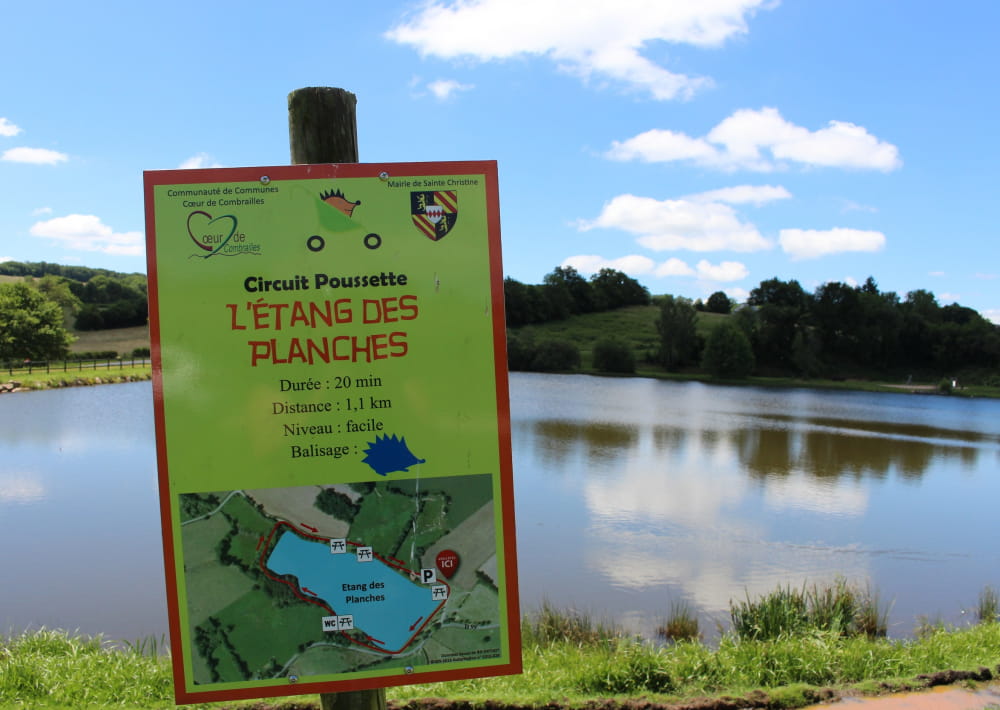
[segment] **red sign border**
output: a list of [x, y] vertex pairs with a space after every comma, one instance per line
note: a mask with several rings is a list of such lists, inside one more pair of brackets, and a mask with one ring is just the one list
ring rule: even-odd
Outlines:
[[[343, 163], [179, 170], [144, 171], [144, 187], [148, 289], [155, 429], [169, 631], [173, 649], [172, 660], [176, 703], [182, 704], [354, 691], [423, 683], [517, 674], [522, 672], [520, 617], [517, 575], [509, 394], [500, 231], [497, 161], [443, 161], [439, 162]], [[159, 186], [260, 181], [265, 176], [271, 181], [348, 178], [377, 178], [384, 173], [395, 179], [426, 176], [481, 175], [485, 183], [492, 312], [500, 471], [500, 503], [504, 544], [509, 662], [471, 668], [388, 675], [350, 680], [260, 686], [234, 689], [188, 692], [182, 648], [175, 554], [167, 467], [159, 313], [159, 296], [156, 257], [155, 188]]]

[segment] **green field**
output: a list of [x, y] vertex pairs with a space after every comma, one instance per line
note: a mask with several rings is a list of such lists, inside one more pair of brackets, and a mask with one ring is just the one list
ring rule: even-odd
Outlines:
[[372, 493], [366, 495], [362, 502], [361, 508], [351, 524], [349, 536], [355, 540], [362, 540], [379, 554], [394, 556], [407, 533], [414, 511], [413, 499], [393, 491], [387, 482], [379, 482]]
[[137, 327], [91, 331], [83, 331], [71, 330], [72, 335], [76, 338], [70, 348], [72, 353], [85, 352], [115, 351], [121, 356], [129, 356], [136, 348], [150, 348], [150, 335], [148, 326], [135, 326]]

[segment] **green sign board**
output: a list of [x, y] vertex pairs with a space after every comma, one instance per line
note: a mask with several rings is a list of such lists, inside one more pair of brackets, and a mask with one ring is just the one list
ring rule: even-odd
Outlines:
[[157, 449], [171, 638], [177, 702], [196, 702], [350, 690], [520, 672], [520, 653], [496, 164], [491, 162], [342, 164], [146, 172], [145, 190]]

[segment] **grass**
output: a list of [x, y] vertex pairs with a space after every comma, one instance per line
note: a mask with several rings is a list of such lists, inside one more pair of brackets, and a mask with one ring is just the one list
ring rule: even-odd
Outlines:
[[976, 617], [979, 623], [995, 623], [1000, 620], [1000, 597], [996, 588], [988, 586], [981, 591], [976, 612]]
[[539, 610], [533, 614], [525, 617], [522, 627], [522, 635], [525, 645], [541, 647], [562, 644], [583, 648], [611, 644], [623, 635], [613, 624], [595, 621], [589, 614], [576, 610], [562, 610], [555, 607], [545, 600]]
[[[518, 675], [388, 688], [387, 698], [400, 704], [430, 697], [482, 706], [491, 701], [533, 707], [552, 704], [583, 708], [600, 698], [658, 703], [684, 702], [697, 698], [749, 698], [773, 708], [799, 707], [833, 697], [836, 691], [869, 692], [927, 687], [929, 681], [917, 677], [945, 670], [974, 671], [1000, 663], [1000, 623], [982, 623], [960, 629], [935, 627], [913, 640], [894, 640], [857, 633], [845, 634], [840, 628], [864, 606], [863, 593], [839, 581], [830, 587], [785, 588], [733, 606], [798, 624], [795, 631], [782, 630], [767, 638], [727, 633], [713, 647], [696, 640], [678, 640], [666, 646], [643, 641], [578, 611], [561, 611], [547, 603], [522, 621], [524, 672]], [[156, 710], [173, 707], [169, 663], [160, 641], [148, 640], [121, 645], [44, 629], [0, 640], [0, 709], [43, 708], [66, 710], [84, 707]], [[312, 699], [268, 701], [278, 709]], [[192, 706], [198, 708], [241, 707], [244, 703], [218, 703]], [[686, 615], [684, 604], [675, 604], [673, 617]]]
[[567, 340], [578, 347], [585, 367], [589, 367], [592, 360], [592, 351], [595, 343], [613, 333], [631, 347], [636, 354], [637, 361], [641, 361], [646, 353], [656, 351], [660, 345], [655, 323], [659, 315], [659, 307], [651, 306], [631, 306], [611, 311], [571, 316], [564, 320], [524, 326], [511, 330], [512, 333], [538, 341], [548, 339]]
[[91, 331], [83, 331], [71, 330], [72, 334], [76, 339], [70, 349], [72, 353], [83, 352], [92, 352], [115, 351], [122, 357], [129, 356], [136, 348], [150, 348], [150, 342], [149, 326], [136, 326], [136, 327]]
[[85, 386], [146, 380], [152, 379], [151, 365], [129, 365], [126, 360], [120, 365], [116, 363], [109, 367], [95, 368], [91, 366], [79, 370], [70, 363], [64, 371], [60, 361], [58, 369], [54, 364], [48, 373], [43, 369], [34, 368], [30, 373], [26, 370], [15, 370], [12, 375], [7, 371], [0, 370], [0, 382], [19, 382], [21, 387], [29, 389], [48, 389], [72, 386]]
[[698, 640], [701, 636], [698, 619], [688, 603], [682, 600], [673, 600], [667, 618], [657, 626], [656, 632], [658, 636], [673, 642]]
[[[34, 367], [29, 371], [16, 369], [12, 372], [0, 370], [0, 382], [16, 381], [28, 389], [47, 389], [69, 386], [90, 385], [151, 379], [151, 365], [130, 365], [132, 352], [138, 348], [149, 348], [150, 344], [148, 326], [137, 327], [95, 331], [72, 331], [77, 338], [71, 347], [71, 353], [116, 351], [123, 359], [122, 364], [113, 363], [111, 367], [94, 368], [92, 364], [81, 366], [72, 363], [66, 364], [62, 361], [54, 361], [48, 371]], [[108, 361], [100, 361], [102, 365]]]
[[841, 578], [830, 585], [795, 588], [782, 586], [759, 598], [729, 603], [733, 634], [742, 640], [767, 641], [790, 635], [818, 632], [847, 637], [860, 636], [871, 638], [885, 637], [889, 608], [881, 603], [878, 592], [867, 588], [863, 591], [851, 586]]

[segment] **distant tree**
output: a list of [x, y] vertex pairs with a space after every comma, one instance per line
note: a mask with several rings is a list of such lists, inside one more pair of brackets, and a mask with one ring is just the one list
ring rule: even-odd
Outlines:
[[600, 309], [614, 309], [632, 305], [647, 305], [651, 299], [648, 290], [637, 281], [620, 271], [609, 268], [602, 268], [599, 272], [591, 276], [590, 281], [596, 302], [596, 306]]
[[530, 371], [535, 354], [535, 347], [530, 338], [512, 333], [508, 330], [507, 343], [507, 355], [508, 369], [514, 371]]
[[721, 291], [716, 291], [710, 295], [705, 304], [705, 308], [708, 312], [722, 314], [729, 314], [732, 309], [733, 303], [725, 293]]
[[612, 337], [600, 339], [594, 346], [592, 355], [594, 368], [602, 372], [627, 374], [635, 372], [636, 362], [635, 353], [629, 344], [618, 338]]
[[34, 286], [50, 300], [56, 303], [68, 313], [75, 313], [81, 306], [81, 301], [72, 291], [70, 287], [70, 280], [64, 277], [47, 274], [34, 282]]
[[754, 367], [754, 356], [749, 340], [740, 328], [727, 320], [714, 327], [707, 339], [702, 358], [702, 365], [713, 377], [726, 378], [745, 378], [752, 372]]
[[538, 343], [531, 365], [531, 370], [542, 372], [567, 371], [578, 368], [581, 363], [579, 348], [571, 342], [560, 340], [545, 340]]
[[898, 295], [892, 292], [880, 292], [874, 278], [869, 276], [859, 291], [860, 323], [857, 338], [858, 347], [856, 355], [860, 363], [869, 368], [886, 371], [898, 361], [899, 353], [902, 317]]
[[792, 345], [797, 332], [807, 326], [810, 298], [795, 279], [787, 282], [775, 278], [760, 282], [759, 286], [751, 291], [746, 303], [754, 310], [756, 321], [753, 341], [757, 366], [770, 366], [785, 370], [794, 370]]
[[504, 294], [506, 323], [508, 327], [518, 327], [529, 323], [536, 322], [537, 318], [531, 299], [529, 291], [530, 287], [508, 276], [504, 281]]
[[660, 339], [660, 363], [668, 370], [675, 370], [698, 361], [700, 355], [701, 343], [696, 328], [697, 313], [688, 299], [666, 295], [661, 298], [660, 313], [656, 323]]
[[323, 488], [317, 495], [314, 504], [321, 511], [333, 517], [346, 522], [352, 522], [360, 508], [347, 496], [331, 488]]
[[[940, 318], [940, 307], [933, 293], [923, 289], [907, 292], [905, 300], [899, 308], [902, 315], [899, 338], [899, 348], [901, 364], [916, 369], [927, 369], [936, 367], [935, 346], [935, 330]], [[938, 349], [938, 355], [943, 354]]]
[[858, 337], [862, 329], [863, 315], [859, 290], [840, 282], [827, 282], [816, 289], [811, 306], [812, 324], [817, 330], [824, 355], [831, 360], [842, 362], [856, 361], [859, 354]]
[[596, 308], [594, 293], [590, 283], [572, 266], [559, 266], [544, 277], [543, 282], [554, 292], [565, 293], [568, 298], [570, 314], [585, 313], [593, 312]]
[[58, 304], [47, 299], [42, 293], [22, 282], [0, 284], [0, 360], [44, 360], [62, 358], [67, 354], [72, 338], [63, 323], [63, 313]]

